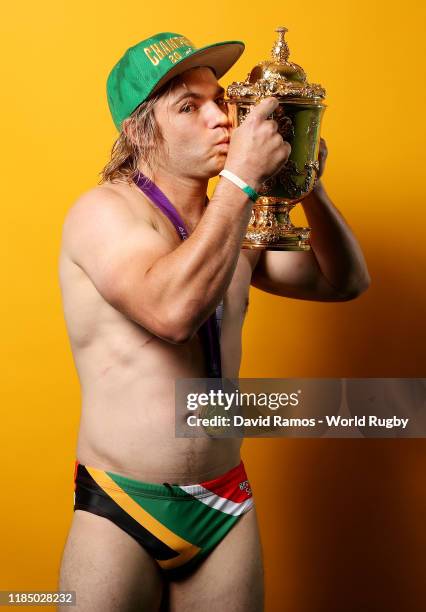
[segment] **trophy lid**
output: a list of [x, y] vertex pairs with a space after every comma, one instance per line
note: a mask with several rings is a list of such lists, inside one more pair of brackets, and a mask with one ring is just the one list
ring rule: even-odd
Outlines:
[[238, 98], [264, 97], [273, 95], [277, 97], [314, 99], [325, 98], [325, 90], [318, 84], [308, 83], [306, 75], [302, 67], [288, 60], [290, 52], [284, 37], [288, 30], [284, 27], [279, 27], [275, 30], [278, 34], [278, 38], [273, 45], [270, 60], [263, 61], [254, 66], [244, 82], [234, 82], [226, 88], [229, 99]]

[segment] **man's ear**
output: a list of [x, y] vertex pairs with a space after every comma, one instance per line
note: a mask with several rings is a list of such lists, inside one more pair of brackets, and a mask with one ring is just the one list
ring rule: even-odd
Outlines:
[[137, 126], [136, 122], [129, 117], [125, 119], [122, 123], [122, 131], [125, 135], [128, 141], [133, 145], [137, 147], [139, 146], [139, 136], [137, 132]]
[[130, 118], [126, 118], [122, 123], [122, 131], [126, 136], [126, 137], [132, 141], [133, 141], [132, 136], [131, 124], [131, 120]]

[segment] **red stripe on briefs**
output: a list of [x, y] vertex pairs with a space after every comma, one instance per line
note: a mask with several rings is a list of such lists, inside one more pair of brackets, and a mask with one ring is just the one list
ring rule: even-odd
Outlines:
[[217, 495], [238, 503], [245, 501], [252, 496], [251, 490], [242, 461], [240, 464], [228, 472], [218, 478], [200, 483], [205, 488]]

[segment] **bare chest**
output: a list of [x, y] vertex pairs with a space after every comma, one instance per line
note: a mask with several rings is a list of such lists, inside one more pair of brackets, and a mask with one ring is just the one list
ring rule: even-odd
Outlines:
[[[167, 343], [124, 315], [107, 302], [81, 267], [74, 262], [67, 249], [67, 245], [63, 243], [60, 259], [60, 280], [64, 313], [72, 350], [80, 377], [90, 380], [97, 379], [101, 373], [116, 371], [136, 372], [140, 374], [142, 369], [148, 377], [165, 366], [171, 375], [178, 375], [177, 369], [190, 370], [202, 362], [202, 349], [199, 338], [195, 337], [186, 346], [177, 346]], [[249, 300], [249, 291], [253, 270], [258, 260], [258, 252], [241, 250], [231, 281], [222, 298], [223, 306], [221, 310], [221, 345], [234, 371], [238, 366], [241, 350], [241, 332]], [[172, 248], [179, 248], [180, 240], [173, 225], [159, 210], [153, 206], [148, 209], [149, 220], [154, 228], [168, 240]], [[135, 215], [137, 210], [134, 202]]]

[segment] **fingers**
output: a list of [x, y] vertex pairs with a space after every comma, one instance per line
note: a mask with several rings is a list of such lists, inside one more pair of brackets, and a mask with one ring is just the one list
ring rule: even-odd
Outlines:
[[243, 122], [234, 130], [227, 158], [227, 162], [237, 175], [240, 168], [244, 176], [255, 184], [262, 182], [280, 169], [290, 156], [292, 146], [280, 135], [278, 122], [269, 116], [279, 107], [279, 101], [274, 97], [270, 96], [251, 108], [250, 112]]
[[267, 119], [270, 114], [277, 108], [279, 104], [278, 100], [274, 97], [267, 97], [262, 100], [258, 105], [253, 108], [249, 116], [253, 119], [257, 118], [262, 120], [263, 119]]
[[320, 140], [320, 141], [318, 157], [320, 161], [325, 161], [325, 158], [326, 160], [328, 153], [328, 149], [325, 141], [322, 137]]
[[272, 131], [277, 132], [278, 130], [278, 124], [275, 120], [271, 119], [269, 121], [268, 119], [268, 124], [272, 130]]
[[283, 162], [286, 162], [290, 156], [291, 152], [291, 146], [288, 142], [283, 140], [280, 135], [281, 142], [280, 140], [280, 152], [282, 159]]

